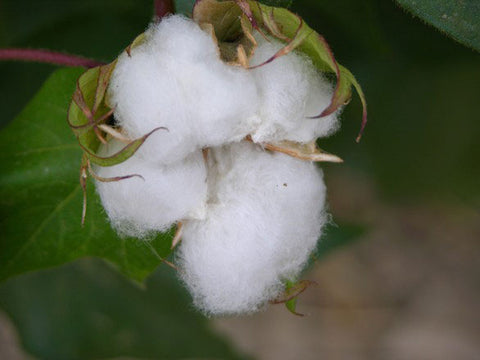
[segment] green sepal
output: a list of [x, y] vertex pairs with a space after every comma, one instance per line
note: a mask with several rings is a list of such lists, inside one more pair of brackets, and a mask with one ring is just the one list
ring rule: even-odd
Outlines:
[[285, 289], [283, 293], [276, 299], [270, 302], [273, 304], [285, 304], [286, 308], [293, 314], [299, 316], [304, 316], [304, 314], [298, 313], [296, 309], [297, 300], [298, 296], [311, 286], [316, 284], [315, 282], [308, 280], [295, 281], [289, 280], [285, 280]]
[[145, 135], [125, 145], [121, 150], [114, 154], [110, 156], [106, 157], [102, 157], [97, 155], [88, 148], [81, 143], [80, 144], [87, 158], [93, 163], [104, 167], [113, 166], [121, 163], [125, 161], [135, 154], [137, 150], [141, 147], [147, 138], [154, 133], [159, 130], [167, 130], [163, 127], [159, 127], [154, 129]]
[[97, 126], [107, 123], [111, 109], [105, 105], [105, 96], [110, 78], [117, 61], [109, 64], [89, 69], [79, 77], [68, 111], [68, 122], [79, 142], [82, 148], [87, 150], [92, 153], [96, 152], [100, 143], [99, 135], [101, 132]]
[[285, 306], [289, 312], [290, 311], [293, 314], [299, 316], [303, 316], [303, 314], [299, 314], [297, 311], [296, 313], [297, 297], [294, 298], [290, 300], [285, 303]]

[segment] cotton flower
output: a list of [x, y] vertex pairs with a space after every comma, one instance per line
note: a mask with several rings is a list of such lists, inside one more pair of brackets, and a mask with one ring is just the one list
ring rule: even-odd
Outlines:
[[[110, 182], [96, 181], [96, 187], [104, 207], [112, 224], [121, 234], [141, 238], [147, 237], [157, 232], [166, 231], [179, 220], [201, 218], [205, 217], [205, 205], [207, 193], [207, 177], [205, 163], [202, 155], [199, 151], [174, 164], [164, 165], [144, 158], [139, 154], [134, 155], [126, 161], [118, 165], [110, 167], [95, 167], [98, 176], [106, 178], [133, 175], [140, 175], [126, 179]], [[103, 146], [99, 151], [100, 156], [109, 156], [120, 150], [125, 145], [116, 140], [111, 140], [107, 146]]]
[[209, 202], [205, 219], [188, 221], [184, 227], [183, 238], [177, 257], [182, 270], [180, 274], [193, 296], [196, 305], [207, 314], [236, 314], [256, 311], [282, 292], [285, 279], [293, 280], [301, 271], [321, 234], [321, 229], [326, 220], [324, 208], [325, 200], [325, 187], [321, 170], [312, 163], [298, 160], [283, 154], [267, 152], [257, 145], [241, 143], [212, 150], [209, 172]]
[[158, 132], [152, 135], [149, 140], [140, 150], [148, 158], [155, 159], [164, 164], [172, 163], [199, 149], [209, 146], [218, 146], [231, 141], [237, 141], [248, 135], [251, 129], [244, 126], [253, 121], [241, 121], [255, 116], [258, 105], [258, 95], [252, 72], [237, 66], [226, 65], [220, 58], [217, 46], [210, 34], [206, 33], [194, 22], [181, 16], [171, 16], [150, 27], [143, 43], [132, 48], [129, 55], [126, 51], [119, 57], [112, 76], [108, 94], [110, 104], [114, 109], [114, 116], [119, 126], [132, 138], [137, 138], [160, 126], [166, 127], [168, 132]]

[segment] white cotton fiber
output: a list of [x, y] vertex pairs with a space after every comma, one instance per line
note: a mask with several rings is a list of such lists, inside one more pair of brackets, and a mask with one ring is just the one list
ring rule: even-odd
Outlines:
[[[149, 161], [136, 154], [123, 163], [110, 167], [95, 167], [97, 175], [103, 177], [115, 177], [136, 174], [140, 175], [144, 178], [134, 177], [113, 182], [106, 182], [96, 181], [96, 186], [103, 205], [113, 226], [122, 234], [139, 238], [147, 237], [155, 232], [168, 230], [175, 222], [187, 219], [204, 217], [207, 195], [207, 182], [206, 165], [200, 150], [183, 160], [171, 165], [162, 165], [157, 162]], [[103, 146], [99, 152], [99, 156], [110, 156], [126, 145], [112, 139], [107, 146]]]
[[306, 263], [320, 236], [322, 225], [327, 221], [324, 209], [325, 199], [325, 187], [321, 170], [312, 163], [303, 161], [278, 153], [267, 152], [257, 145], [245, 142], [212, 150], [210, 155], [209, 176], [209, 201], [206, 219], [188, 221], [184, 227], [183, 238], [177, 255], [180, 268], [180, 275], [193, 295], [195, 304], [207, 314], [236, 314], [256, 311], [283, 291], [283, 281], [295, 278]]
[[[339, 122], [335, 113], [326, 117], [315, 119], [308, 118], [320, 114], [330, 103], [333, 91], [332, 86], [327, 80], [320, 75], [308, 58], [295, 52], [291, 52], [286, 55], [282, 56], [267, 64], [252, 70], [257, 85], [261, 103], [258, 115], [261, 119], [261, 123], [252, 135], [254, 142], [272, 142], [286, 140], [304, 143], [332, 134], [339, 128]], [[285, 45], [273, 39], [269, 42], [257, 35], [258, 46], [251, 61], [251, 66], [263, 63], [273, 55]]]
[[169, 131], [158, 131], [151, 136], [140, 150], [146, 156], [166, 164], [182, 159], [187, 155], [198, 149], [209, 146], [215, 146], [241, 139], [252, 130], [244, 126], [253, 122], [241, 120], [253, 117], [257, 110], [258, 97], [252, 73], [244, 68], [225, 64], [219, 57], [216, 45], [210, 35], [200, 29], [196, 23], [181, 16], [169, 16], [156, 25], [152, 25], [146, 33], [146, 42], [131, 49], [131, 57], [125, 51], [119, 58], [112, 76], [108, 92], [109, 103], [114, 109], [115, 119], [128, 135], [133, 138], [139, 137], [160, 126], [166, 127]]

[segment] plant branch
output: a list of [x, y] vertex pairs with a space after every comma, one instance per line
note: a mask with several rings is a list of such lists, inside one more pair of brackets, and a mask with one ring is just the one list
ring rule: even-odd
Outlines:
[[154, 0], [154, 8], [155, 16], [158, 20], [169, 14], [173, 14], [175, 10], [174, 9], [174, 5], [173, 0]]
[[5, 48], [0, 50], [0, 60], [11, 60], [28, 61], [53, 64], [63, 66], [78, 66], [90, 68], [105, 64], [101, 62], [80, 56], [47, 50], [39, 49], [8, 48]]

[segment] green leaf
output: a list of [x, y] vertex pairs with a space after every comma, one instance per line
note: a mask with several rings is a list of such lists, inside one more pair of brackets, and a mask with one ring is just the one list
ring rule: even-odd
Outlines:
[[61, 69], [54, 73], [20, 115], [0, 132], [0, 160], [2, 171], [0, 175], [0, 226], [2, 233], [0, 244], [0, 280], [25, 272], [58, 265], [86, 256], [97, 256], [109, 261], [134, 280], [142, 281], [170, 252], [171, 234], [164, 234], [149, 242], [132, 239], [120, 239], [111, 228], [96, 195], [92, 183], [88, 187], [88, 207], [85, 227], [81, 227], [82, 191], [79, 181], [79, 174], [82, 152], [66, 121], [68, 104], [82, 69]]
[[54, 360], [69, 360], [105, 359], [131, 357], [146, 359], [228, 359], [237, 358], [230, 347], [217, 335], [211, 333], [206, 318], [191, 311], [190, 298], [178, 282], [172, 269], [163, 267], [150, 276], [142, 288], [135, 285], [98, 260], [85, 259], [56, 269], [32, 273], [7, 281], [0, 289], [0, 305], [8, 314], [16, 325], [24, 347], [36, 358]]
[[480, 52], [480, 2], [477, 0], [464, 0], [460, 1], [456, 0], [396, 0], [400, 5], [412, 13], [459, 42]]

